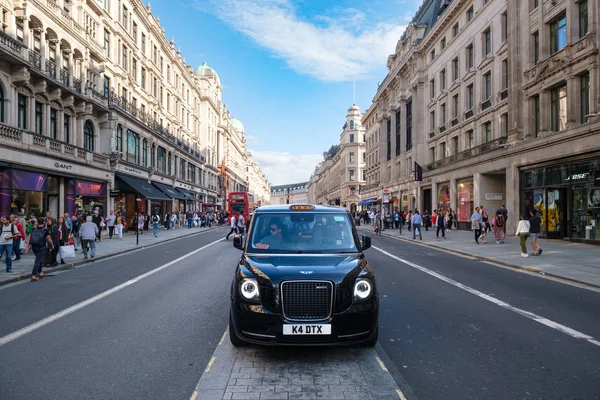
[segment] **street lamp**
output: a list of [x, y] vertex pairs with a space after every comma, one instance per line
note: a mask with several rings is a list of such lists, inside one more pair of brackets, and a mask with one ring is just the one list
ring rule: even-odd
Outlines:
[[141, 200], [141, 198], [136, 198], [136, 245], [139, 245], [139, 203]]

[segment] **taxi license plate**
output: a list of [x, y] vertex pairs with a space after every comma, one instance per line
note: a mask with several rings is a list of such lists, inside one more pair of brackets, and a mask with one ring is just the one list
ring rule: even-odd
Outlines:
[[331, 335], [331, 325], [327, 324], [316, 324], [312, 325], [306, 324], [287, 324], [283, 326], [283, 334], [286, 335]]

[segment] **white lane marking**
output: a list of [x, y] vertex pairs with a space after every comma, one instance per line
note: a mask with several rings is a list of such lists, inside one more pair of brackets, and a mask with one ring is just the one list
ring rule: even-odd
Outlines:
[[593, 337], [573, 329], [566, 326], [533, 313], [513, 306], [507, 303], [479, 291], [426, 268], [396, 256], [376, 246], [372, 246], [372, 248], [394, 259], [434, 277], [459, 288], [499, 306], [535, 321], [577, 339], [583, 339], [596, 346], [600, 346], [600, 342]]
[[10, 334], [0, 338], [0, 347], [6, 344], [68, 315], [100, 300], [146, 278], [171, 266], [174, 265], [188, 257], [193, 255], [224, 240], [225, 239], [219, 239], [182, 256], [172, 261], [136, 277], [97, 295], [34, 323], [18, 330]]

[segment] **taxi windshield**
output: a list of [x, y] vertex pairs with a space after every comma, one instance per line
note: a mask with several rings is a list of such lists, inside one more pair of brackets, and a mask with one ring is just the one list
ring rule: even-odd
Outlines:
[[351, 222], [346, 214], [336, 213], [293, 212], [256, 214], [253, 222], [249, 240], [248, 252], [257, 253], [345, 253], [358, 251], [355, 241]]

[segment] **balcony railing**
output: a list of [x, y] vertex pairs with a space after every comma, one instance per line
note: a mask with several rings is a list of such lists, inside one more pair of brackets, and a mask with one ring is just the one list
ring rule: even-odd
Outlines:
[[503, 148], [503, 146], [507, 141], [507, 137], [502, 137], [473, 148], [448, 157], [444, 158], [423, 166], [424, 171], [431, 171], [450, 164], [463, 160], [478, 156], [484, 154], [489, 153], [498, 149]]
[[102, 155], [91, 152], [68, 143], [52, 139], [48, 137], [0, 123], [0, 145], [3, 147], [15, 147], [36, 153], [43, 153], [53, 157], [58, 157], [86, 164], [98, 168], [110, 169], [109, 158]]
[[19, 55], [21, 54], [21, 50], [24, 46], [23, 44], [18, 41], [2, 31], [0, 31], [0, 44], [1, 44], [3, 48], [7, 48], [8, 49], [12, 52]]
[[113, 90], [109, 96], [109, 107], [115, 107], [144, 123], [147, 127], [177, 146], [185, 152], [199, 160], [203, 163], [205, 163], [205, 157], [201, 155], [197, 152], [170, 133], [167, 129], [154, 119], [154, 117], [138, 108], [124, 97], [118, 96]]

